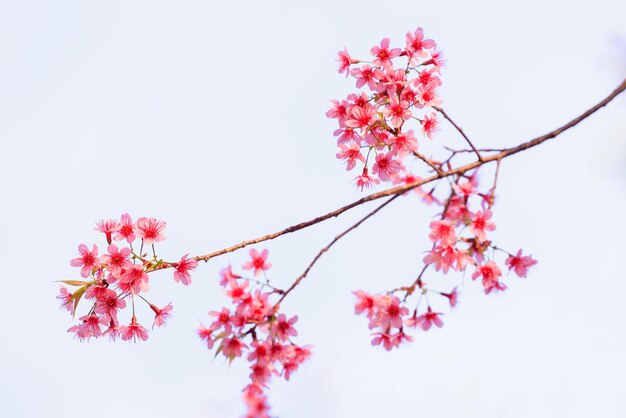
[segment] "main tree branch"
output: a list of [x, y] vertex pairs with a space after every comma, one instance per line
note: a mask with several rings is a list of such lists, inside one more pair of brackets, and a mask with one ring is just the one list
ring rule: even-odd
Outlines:
[[[574, 119], [560, 127], [548, 133], [513, 147], [488, 156], [481, 156], [478, 160], [460, 167], [437, 173], [436, 175], [404, 185], [395, 187], [366, 196], [351, 203], [325, 214], [304, 222], [299, 223], [276, 232], [253, 239], [247, 240], [231, 246], [203, 255], [196, 256], [194, 260], [207, 262], [212, 258], [241, 249], [250, 245], [256, 244], [276, 238], [286, 234], [298, 231], [332, 218], [336, 217], [353, 208], [372, 201], [389, 196], [398, 196], [421, 186], [446, 177], [463, 174], [471, 170], [494, 161], [500, 161], [510, 156], [537, 146], [548, 140], [558, 136], [567, 130], [575, 126], [609, 103], [626, 89], [626, 78], [620, 85], [604, 99]], [[176, 263], [165, 262], [153, 268], [151, 271], [174, 267]]]

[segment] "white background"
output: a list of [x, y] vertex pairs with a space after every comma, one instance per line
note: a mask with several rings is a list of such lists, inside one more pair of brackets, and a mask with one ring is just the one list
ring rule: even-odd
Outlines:
[[[237, 267], [247, 260], [247, 251], [227, 255], [197, 269], [191, 288], [174, 284], [170, 272], [152, 275], [150, 298], [161, 306], [172, 300], [176, 311], [168, 326], [140, 345], [96, 340], [81, 344], [64, 331], [74, 323], [58, 306], [56, 280], [78, 278], [78, 270], [68, 266], [80, 243], [105, 245], [93, 229], [95, 221], [125, 213], [166, 219], [168, 240], [157, 248], [165, 259], [206, 253], [319, 215], [361, 197], [335, 155], [334, 122], [324, 116], [331, 98], [343, 98], [354, 86], [336, 72], [336, 52], [346, 46], [355, 57], [362, 57], [386, 35], [402, 47], [405, 33], [420, 26], [438, 43], [448, 59], [441, 93], [445, 107], [480, 147], [511, 146], [558, 127], [605, 97], [626, 76], [626, 8], [621, 1], [428, 2], [424, 1], [295, 2], [139, 1], [1, 1], [0, 8], [0, 273], [3, 291], [0, 325], [0, 417], [235, 417], [244, 413], [239, 394], [247, 379], [247, 364], [214, 359], [195, 335], [195, 327], [226, 302], [217, 284], [218, 271], [230, 262]], [[432, 210], [411, 197], [399, 200], [347, 237], [327, 254], [281, 308], [300, 316], [298, 342], [314, 344], [314, 356], [287, 383], [274, 379], [270, 393], [274, 414], [283, 417], [623, 417], [626, 338], [624, 295], [626, 180], [626, 99], [622, 97], [557, 140], [504, 161], [499, 182], [494, 241], [513, 252], [521, 247], [540, 261], [525, 280], [508, 277], [509, 292], [484, 297], [476, 283], [466, 283], [459, 308], [444, 315], [445, 328], [416, 335], [416, 342], [390, 353], [371, 345], [366, 320], [353, 314], [353, 290], [383, 291], [411, 281], [421, 266]], [[334, 220], [269, 243], [272, 282], [285, 288], [304, 268], [319, 249], [369, 209], [364, 206]], [[444, 129], [435, 144], [463, 145], [451, 129]], [[430, 275], [430, 282], [453, 283], [442, 275]]]

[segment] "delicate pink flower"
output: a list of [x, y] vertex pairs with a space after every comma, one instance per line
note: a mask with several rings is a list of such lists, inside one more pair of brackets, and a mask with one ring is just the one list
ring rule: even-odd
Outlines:
[[96, 223], [97, 227], [95, 229], [105, 234], [106, 240], [110, 246], [112, 238], [112, 233], [119, 231], [120, 227], [119, 223], [115, 220], [102, 220]]
[[362, 174], [360, 175], [355, 178], [357, 187], [360, 187], [362, 191], [369, 188], [373, 185], [379, 184], [380, 182], [379, 180], [369, 176], [367, 167], [364, 167]]
[[244, 300], [250, 299], [250, 294], [244, 290], [249, 286], [249, 282], [247, 280], [242, 282], [241, 284], [235, 280], [231, 280], [228, 284], [229, 288], [225, 292], [226, 295], [232, 299], [233, 303], [239, 303]]
[[107, 295], [108, 288], [102, 284], [93, 285], [88, 287], [84, 294], [84, 299], [95, 299], [99, 301], [106, 299]]
[[250, 366], [251, 372], [249, 376], [252, 382], [257, 384], [264, 385], [268, 382], [274, 369], [270, 363], [255, 363]]
[[343, 144], [353, 142], [358, 145], [361, 145], [362, 139], [353, 128], [347, 128], [345, 129], [341, 128], [334, 131], [333, 135], [338, 136], [337, 143], [340, 147]]
[[505, 290], [507, 287], [497, 281], [501, 275], [501, 271], [495, 262], [490, 261], [485, 264], [477, 266], [476, 271], [472, 275], [472, 280], [482, 276], [482, 281], [484, 289], [487, 294], [494, 290]]
[[442, 51], [437, 50], [435, 49], [431, 54], [431, 58], [423, 63], [423, 65], [427, 65], [431, 64], [435, 66], [437, 69], [441, 69], [445, 64], [445, 59]]
[[415, 325], [421, 327], [425, 331], [429, 330], [433, 324], [440, 328], [443, 326], [443, 323], [439, 316], [442, 313], [432, 312], [430, 305], [426, 313], [417, 317], [416, 320]]
[[346, 160], [346, 170], [351, 171], [355, 166], [357, 161], [365, 162], [365, 157], [361, 153], [359, 144], [353, 143], [348, 145], [340, 144], [341, 152], [336, 154], [337, 159]]
[[357, 297], [357, 301], [355, 305], [355, 314], [359, 315], [364, 312], [366, 312], [367, 317], [372, 317], [375, 307], [374, 302], [374, 298], [368, 293], [361, 290], [357, 290], [359, 291], [351, 292]]
[[265, 363], [269, 362], [269, 357], [270, 349], [267, 342], [256, 340], [254, 340], [251, 344], [252, 349], [250, 351], [247, 357], [247, 361], [256, 361], [259, 363]]
[[377, 82], [374, 76], [374, 69], [369, 65], [365, 64], [360, 68], [355, 68], [351, 70], [350, 74], [357, 79], [356, 86], [358, 88], [362, 88], [366, 83], [370, 89], [374, 90]]
[[122, 273], [122, 271], [128, 269], [132, 266], [132, 262], [128, 259], [131, 254], [131, 250], [125, 247], [119, 250], [115, 244], [113, 244], [108, 246], [107, 251], [109, 253], [102, 256], [102, 263], [106, 264], [109, 271], [114, 277], [118, 278]]
[[426, 49], [430, 49], [435, 47], [435, 41], [428, 39], [424, 39], [423, 29], [418, 27], [414, 33], [408, 32], [406, 35], [406, 49], [412, 59], [415, 57], [423, 57], [427, 56]]
[[469, 231], [476, 236], [477, 239], [482, 242], [486, 240], [486, 231], [492, 231], [496, 229], [495, 223], [489, 220], [492, 215], [492, 211], [488, 209], [484, 211], [479, 211], [474, 214], [472, 218], [472, 222], [469, 226]]
[[387, 333], [381, 332], [376, 332], [372, 334], [375, 338], [371, 342], [372, 345], [378, 345], [382, 344], [385, 350], [389, 351], [393, 348], [398, 346], [399, 341], [391, 335]]
[[232, 272], [232, 266], [229, 264], [228, 266], [220, 271], [220, 283], [219, 281], [220, 286], [225, 286], [227, 285], [229, 281], [241, 278], [241, 276]]
[[456, 307], [456, 306], [458, 302], [458, 292], [456, 287], [449, 293], [440, 293], [441, 295], [446, 297], [449, 301], [450, 305], [452, 308]]
[[179, 262], [176, 266], [176, 269], [174, 273], [174, 279], [176, 283], [180, 282], [187, 287], [191, 282], [191, 276], [188, 271], [195, 269], [198, 265], [198, 262], [194, 258], [189, 259], [187, 258], [189, 254], [184, 254]]
[[119, 224], [120, 228], [114, 238], [116, 240], [121, 240], [126, 239], [130, 245], [136, 238], [135, 234], [135, 230], [130, 214], [126, 213], [121, 216], [121, 220]]
[[243, 264], [242, 268], [245, 270], [249, 270], [254, 269], [254, 276], [258, 276], [262, 272], [268, 270], [272, 265], [266, 261], [268, 255], [268, 251], [269, 250], [265, 249], [259, 254], [256, 249], [251, 249], [248, 254], [251, 256], [252, 260]]
[[338, 57], [337, 61], [339, 62], [340, 66], [338, 70], [339, 73], [346, 73], [346, 78], [349, 74], [349, 68], [351, 64], [359, 63], [359, 60], [351, 58], [349, 54], [344, 47], [344, 50], [338, 52]]
[[389, 49], [390, 42], [389, 38], [385, 38], [381, 40], [380, 46], [375, 46], [370, 49], [371, 55], [375, 57], [374, 61], [373, 61], [375, 65], [385, 67], [392, 67], [391, 59], [392, 59], [400, 55], [401, 51], [399, 48]]
[[326, 112], [326, 116], [330, 118], [335, 118], [341, 121], [346, 119], [348, 110], [349, 104], [346, 100], [342, 100], [341, 102], [337, 100], [331, 100], [333, 107]]
[[387, 118], [391, 118], [390, 123], [393, 128], [400, 128], [405, 121], [409, 119], [413, 115], [409, 109], [409, 101], [400, 101], [396, 95], [392, 95], [389, 100], [389, 104], [383, 109], [383, 115]]
[[81, 277], [88, 277], [94, 269], [98, 267], [101, 261], [98, 258], [98, 250], [96, 245], [93, 245], [91, 252], [85, 244], [80, 244], [78, 248], [79, 253], [81, 256], [77, 258], [71, 260], [71, 266], [78, 267], [82, 267], [81, 272]]
[[125, 292], [134, 293], [146, 292], [148, 288], [148, 284], [149, 278], [148, 274], [144, 270], [144, 266], [139, 264], [132, 266], [121, 275], [119, 279], [119, 285], [121, 289]]
[[431, 69], [426, 69], [420, 72], [414, 83], [415, 87], [419, 87], [420, 85], [424, 85], [424, 86], [428, 85], [432, 83], [434, 86], [438, 87], [442, 85], [442, 82], [438, 75], [439, 73], [437, 68], [429, 68]]
[[154, 305], [150, 304], [151, 309], [155, 312], [155, 317], [152, 329], [155, 326], [160, 327], [166, 325], [166, 321], [172, 316], [171, 311], [174, 309], [171, 302], [164, 307], [160, 309]]
[[145, 342], [148, 339], [149, 335], [147, 330], [137, 322], [136, 317], [133, 315], [131, 322], [128, 326], [123, 327], [121, 331], [121, 336], [122, 340], [127, 341], [131, 339], [135, 342], [137, 342], [137, 338]]
[[216, 320], [210, 325], [209, 330], [214, 331], [219, 330], [222, 326], [226, 334], [230, 334], [232, 329], [230, 310], [224, 307], [220, 312], [214, 311], [209, 312], [209, 315], [216, 317]]
[[522, 256], [522, 250], [520, 249], [515, 256], [511, 255], [505, 260], [505, 264], [509, 267], [509, 271], [514, 270], [516, 275], [519, 277], [526, 277], [528, 269], [538, 263], [530, 256]]
[[212, 349], [214, 345], [214, 340], [212, 337], [212, 330], [209, 329], [202, 326], [200, 326], [197, 331], [200, 338], [206, 341], [208, 348], [208, 349]]
[[455, 227], [450, 222], [442, 220], [434, 220], [436, 221], [431, 221], [430, 225], [431, 231], [429, 237], [434, 244], [438, 242], [443, 246], [452, 246], [456, 243], [457, 239], [455, 233]]
[[381, 181], [385, 181], [389, 180], [392, 175], [398, 172], [401, 168], [400, 164], [395, 160], [392, 151], [387, 153], [380, 153], [376, 156], [375, 163], [372, 168], [372, 173], [377, 175]]
[[98, 314], [102, 316], [106, 324], [113, 322], [114, 324], [118, 324], [117, 313], [119, 309], [123, 309], [126, 307], [126, 303], [123, 298], [119, 298], [117, 294], [114, 290], [110, 289], [106, 289], [104, 297], [100, 298], [97, 303], [95, 311]]
[[84, 316], [78, 319], [84, 322], [80, 326], [82, 335], [87, 337], [98, 337], [102, 335], [102, 331], [99, 325], [106, 325], [106, 321], [94, 313]]
[[408, 308], [400, 306], [400, 299], [395, 296], [388, 297], [379, 300], [382, 300], [378, 321], [379, 326], [384, 329], [387, 329], [391, 327], [400, 328], [402, 327], [402, 315], [408, 315]]
[[290, 336], [297, 336], [298, 334], [297, 330], [293, 326], [294, 323], [298, 321], [298, 317], [294, 315], [291, 319], [287, 320], [285, 314], [280, 314], [276, 320], [271, 327], [271, 331], [272, 335], [279, 339], [280, 341], [284, 341], [288, 340]]
[[59, 290], [59, 294], [55, 297], [61, 301], [61, 308], [65, 308], [68, 312], [73, 312], [74, 306], [74, 301], [70, 298], [72, 297], [72, 293], [67, 290], [67, 288], [61, 286]]
[[438, 124], [438, 120], [436, 115], [434, 112], [429, 115], [426, 115], [422, 121], [421, 120], [422, 126], [422, 130], [425, 136], [431, 139], [434, 134], [440, 130]]
[[397, 136], [393, 137], [393, 151], [397, 153], [399, 156], [403, 156], [414, 151], [418, 149], [418, 143], [416, 139], [412, 130], [407, 131], [399, 133]]
[[418, 99], [421, 105], [426, 106], [440, 106], [442, 103], [438, 96], [436, 89], [437, 86], [432, 83], [426, 86], [422, 85], [418, 86], [417, 95]]
[[136, 227], [136, 233], [139, 238], [143, 239], [143, 243], [147, 245], [153, 244], [157, 242], [163, 241], [165, 239], [165, 235], [163, 234], [163, 230], [167, 225], [165, 221], [159, 220], [152, 218], [142, 217], [137, 220]]
[[353, 106], [350, 110], [348, 118], [345, 122], [345, 125], [351, 128], [357, 128], [366, 129], [376, 121], [376, 109], [372, 106], [366, 105], [362, 107], [360, 106]]
[[222, 352], [226, 357], [231, 358], [240, 357], [242, 354], [242, 349], [248, 346], [242, 342], [239, 338], [233, 336], [232, 338], [224, 338], [220, 347], [222, 348]]

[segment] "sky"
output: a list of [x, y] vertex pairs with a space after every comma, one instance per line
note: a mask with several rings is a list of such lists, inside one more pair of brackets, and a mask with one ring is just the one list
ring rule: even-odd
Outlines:
[[[354, 91], [352, 82], [337, 73], [336, 52], [346, 46], [353, 56], [362, 57], [385, 36], [402, 46], [405, 33], [420, 27], [439, 44], [447, 59], [441, 94], [445, 108], [481, 148], [512, 146], [558, 127], [604, 98], [626, 75], [626, 5], [617, 1], [431, 2], [409, 1], [310, 2], [124, 1], [0, 1], [0, 264], [4, 292], [0, 339], [0, 410], [5, 417], [236, 417], [244, 413], [240, 395], [248, 374], [246, 362], [228, 363], [207, 350], [194, 331], [227, 301], [217, 284], [221, 267], [247, 262], [247, 250], [222, 256], [198, 267], [191, 288], [175, 284], [170, 271], [153, 275], [149, 297], [161, 305], [172, 301], [175, 313], [166, 328], [153, 331], [147, 343], [135, 344], [97, 340], [80, 343], [65, 331], [75, 323], [57, 304], [58, 281], [80, 278], [69, 264], [80, 243], [104, 245], [93, 229], [96, 221], [125, 213], [167, 220], [167, 238], [157, 249], [164, 259], [203, 254], [313, 218], [362, 197], [336, 155], [335, 122], [324, 117], [331, 101]], [[493, 241], [513, 251], [522, 248], [540, 262], [525, 279], [507, 278], [509, 291], [486, 297], [476, 284], [467, 279], [458, 308], [444, 310], [444, 328], [415, 335], [415, 342], [390, 353], [373, 346], [365, 318], [354, 316], [354, 289], [381, 292], [405, 283], [419, 271], [424, 251], [429, 248], [428, 225], [434, 212], [413, 197], [400, 198], [346, 237], [328, 252], [280, 307], [289, 315], [298, 314], [298, 343], [313, 345], [313, 357], [286, 383], [274, 378], [269, 395], [273, 414], [282, 417], [596, 417], [622, 417], [626, 412], [622, 401], [626, 363], [624, 241], [626, 227], [619, 217], [626, 209], [626, 95], [553, 141], [503, 161], [498, 184]], [[374, 207], [364, 206], [311, 228], [265, 243], [270, 252], [272, 283], [284, 288], [303, 271], [315, 254], [335, 236]], [[455, 132], [446, 126], [430, 146], [463, 146]], [[455, 279], [433, 274], [443, 285]]]

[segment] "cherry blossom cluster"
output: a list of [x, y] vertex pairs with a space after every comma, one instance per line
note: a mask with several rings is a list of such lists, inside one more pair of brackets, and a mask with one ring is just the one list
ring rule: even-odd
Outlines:
[[[405, 327], [415, 327], [427, 332], [432, 326], [443, 327], [442, 313], [433, 311], [428, 295], [433, 294], [446, 298], [452, 308], [457, 305], [459, 285], [448, 292], [435, 291], [427, 287], [425, 274], [429, 268], [446, 273], [450, 271], [463, 272], [470, 268], [472, 280], [480, 279], [485, 294], [503, 291], [508, 288], [502, 281], [502, 271], [495, 259], [497, 254], [507, 254], [504, 264], [519, 277], [526, 277], [529, 268], [538, 263], [531, 256], [523, 255], [521, 249], [515, 254], [509, 253], [494, 245], [487, 235], [497, 227], [492, 220], [491, 207], [494, 201], [495, 184], [488, 193], [481, 193], [478, 188], [478, 178], [475, 171], [471, 174], [458, 176], [457, 180], [451, 184], [449, 197], [440, 201], [436, 199], [431, 200], [443, 206], [443, 210], [430, 224], [430, 232], [429, 236], [433, 246], [423, 259], [424, 266], [415, 281], [409, 285], [398, 288], [382, 294], [371, 295], [361, 290], [354, 293], [357, 298], [355, 309], [356, 315], [365, 314], [369, 321], [369, 327], [374, 330], [372, 344], [381, 345], [388, 350], [397, 347], [403, 342], [413, 341], [412, 337], [405, 334]], [[410, 310], [407, 299], [417, 291], [419, 296], [416, 304]], [[394, 294], [405, 292], [402, 300]]]
[[[164, 263], [156, 254], [155, 244], [165, 239], [164, 230], [166, 222], [153, 218], [141, 217], [134, 223], [127, 212], [119, 220], [111, 219], [98, 222], [95, 229], [103, 234], [107, 244], [106, 251], [101, 255], [96, 244], [92, 245], [91, 250], [85, 243], [78, 246], [78, 257], [71, 260], [71, 266], [80, 268], [80, 274], [83, 280], [63, 280], [65, 284], [77, 288], [72, 292], [62, 286], [57, 297], [65, 308], [75, 316], [79, 303], [83, 299], [90, 304], [86, 314], [79, 317], [80, 323], [68, 329], [80, 340], [108, 336], [113, 340], [119, 337], [123, 340], [148, 340], [149, 332], [137, 319], [135, 304], [136, 299], [143, 301], [150, 309], [154, 315], [152, 328], [164, 326], [171, 315], [173, 307], [171, 303], [160, 308], [146, 299], [145, 294], [149, 288], [149, 273], [159, 268]], [[197, 267], [197, 261], [185, 255], [174, 265], [174, 281], [187, 285], [191, 283], [190, 271]], [[129, 306], [132, 313], [128, 325], [122, 325], [117, 315]]]
[[[215, 320], [207, 327], [201, 326], [198, 331], [199, 336], [207, 343], [209, 350], [217, 346], [216, 355], [221, 354], [231, 362], [236, 358], [245, 357], [250, 365], [250, 383], [243, 389], [243, 398], [247, 408], [246, 417], [253, 418], [269, 417], [269, 406], [265, 392], [272, 376], [282, 376], [286, 381], [311, 354], [311, 346], [298, 346], [291, 339], [299, 334], [293, 326], [297, 321], [297, 315], [290, 318], [280, 312], [277, 301], [271, 302], [272, 297], [284, 294], [284, 292], [271, 286], [265, 272], [272, 266], [267, 260], [268, 251], [264, 250], [260, 253], [253, 249], [249, 252], [251, 260], [242, 265], [243, 270], [252, 270], [255, 278], [246, 278], [234, 272], [230, 265], [221, 271], [220, 284], [232, 304], [232, 309], [224, 307], [219, 311], [208, 312]], [[263, 273], [264, 280], [255, 279]]]
[[418, 141], [413, 130], [409, 128], [413, 121], [421, 130], [423, 135], [430, 138], [439, 130], [437, 117], [433, 107], [441, 104], [437, 90], [441, 85], [440, 71], [443, 64], [443, 56], [432, 39], [425, 38], [422, 28], [418, 28], [415, 32], [406, 33], [406, 44], [401, 48], [391, 48], [389, 38], [384, 38], [379, 45], [371, 48], [371, 60], [353, 59], [345, 49], [339, 52], [339, 72], [355, 78], [359, 92], [350, 94], [343, 100], [332, 100], [333, 106], [325, 115], [338, 120], [339, 128], [334, 132], [339, 150], [336, 158], [345, 161], [348, 172], [358, 165], [362, 167], [361, 174], [355, 178], [357, 187], [363, 189], [382, 182], [390, 181], [403, 169], [405, 157], [417, 153]]

